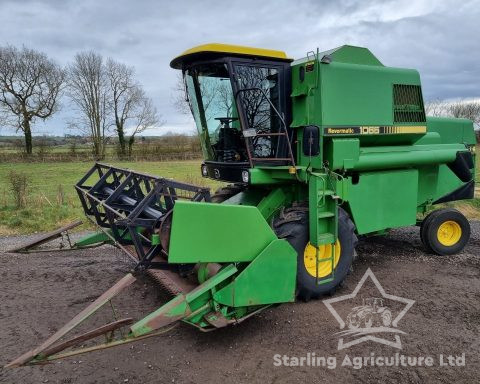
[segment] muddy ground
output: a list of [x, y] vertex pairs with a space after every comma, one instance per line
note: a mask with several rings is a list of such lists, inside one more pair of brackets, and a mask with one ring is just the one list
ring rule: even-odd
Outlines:
[[[401, 349], [371, 341], [367, 341], [342, 350], [337, 350], [340, 329], [338, 323], [321, 300], [306, 303], [288, 304], [266, 310], [257, 316], [239, 325], [211, 333], [204, 333], [183, 324], [163, 336], [108, 350], [75, 357], [44, 366], [36, 366], [0, 371], [0, 383], [213, 383], [260, 382], [264, 383], [325, 382], [348, 383], [356, 382], [457, 383], [472, 383], [480, 381], [480, 223], [472, 224], [472, 238], [463, 253], [452, 257], [441, 257], [425, 254], [415, 227], [393, 231], [389, 236], [361, 241], [358, 247], [359, 256], [355, 264], [355, 269], [337, 295], [349, 294], [353, 291], [369, 266], [387, 293], [414, 300], [414, 304], [399, 322]], [[132, 265], [113, 248], [107, 246], [94, 250], [23, 255], [0, 253], [0, 366], [40, 343], [127, 272]], [[141, 278], [128, 291], [114, 302], [121, 316], [142, 316], [168, 300], [148, 278]], [[350, 358], [361, 356], [395, 356], [395, 353], [411, 356], [430, 356], [434, 362], [434, 367], [364, 367], [360, 369], [342, 365], [346, 355]], [[274, 366], [274, 355], [307, 356], [308, 352], [336, 360], [336, 368], [304, 366], [300, 367]], [[444, 363], [449, 355], [460, 356], [465, 353], [465, 366], [439, 366], [439, 355], [444, 354]], [[377, 289], [369, 279], [363, 287], [360, 297], [379, 297]], [[11, 237], [0, 239], [0, 249], [4, 250], [26, 239]], [[99, 321], [111, 320], [111, 313], [102, 312]], [[382, 334], [385, 339], [394, 340], [394, 335]]]

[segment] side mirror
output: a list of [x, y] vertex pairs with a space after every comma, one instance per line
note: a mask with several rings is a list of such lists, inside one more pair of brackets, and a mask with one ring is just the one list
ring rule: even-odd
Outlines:
[[317, 156], [320, 151], [320, 147], [319, 128], [316, 126], [305, 126], [303, 130], [303, 154], [306, 156]]

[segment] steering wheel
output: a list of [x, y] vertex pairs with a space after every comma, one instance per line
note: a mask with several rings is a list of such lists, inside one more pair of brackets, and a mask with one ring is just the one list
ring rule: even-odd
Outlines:
[[235, 117], [218, 117], [214, 119], [217, 120], [219, 120], [221, 124], [225, 124], [225, 125], [228, 129], [229, 127], [230, 122], [236, 121], [239, 119]]

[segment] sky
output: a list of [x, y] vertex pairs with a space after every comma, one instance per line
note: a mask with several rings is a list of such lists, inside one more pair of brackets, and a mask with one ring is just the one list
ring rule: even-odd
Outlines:
[[[224, 43], [282, 50], [295, 59], [304, 57], [308, 51], [325, 50], [346, 44], [368, 47], [386, 66], [414, 68], [420, 72], [425, 100], [480, 97], [480, 0], [401, 0], [397, 1], [379, 0], [276, 0], [184, 1], [136, 0], [0, 0], [0, 45], [26, 46], [42, 51], [62, 65], [67, 65], [77, 52], [93, 49], [102, 55], [135, 67], [137, 78], [153, 101], [165, 122], [163, 126], [144, 134], [159, 135], [167, 132], [192, 133], [195, 129], [191, 118], [178, 112], [173, 103], [178, 72], [169, 67], [170, 60], [190, 47], [211, 42]], [[74, 112], [66, 99], [62, 99], [62, 111], [45, 123], [37, 122], [33, 134], [57, 134], [72, 133], [66, 127]], [[12, 133], [3, 128], [0, 134]]]

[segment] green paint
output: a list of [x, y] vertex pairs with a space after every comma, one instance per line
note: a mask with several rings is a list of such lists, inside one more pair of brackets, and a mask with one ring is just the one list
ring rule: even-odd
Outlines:
[[350, 182], [349, 189], [349, 203], [356, 226], [359, 234], [363, 234], [389, 228], [394, 228], [416, 224], [416, 219], [418, 174], [418, 170], [404, 170], [366, 173], [361, 174], [357, 185]]
[[151, 241], [152, 245], [159, 245], [160, 243], [160, 236], [157, 234], [153, 234], [151, 237]]
[[257, 208], [252, 206], [232, 205], [179, 201], [174, 205], [169, 256], [169, 263], [223, 262], [241, 262], [253, 260], [276, 236]]
[[[99, 231], [85, 236], [76, 242], [75, 241], [74, 247], [83, 247], [97, 244], [106, 242], [111, 243], [112, 243], [111, 237], [110, 237], [105, 233], [103, 231]], [[107, 230], [110, 232], [111, 234], [111, 230]]]
[[261, 200], [257, 206], [258, 209], [267, 222], [271, 222], [270, 221], [279, 208], [286, 205], [289, 200], [291, 200], [285, 191], [281, 188], [277, 188], [273, 190]]
[[237, 307], [259, 305], [294, 301], [295, 297], [295, 286], [297, 255], [295, 250], [284, 240], [277, 239], [268, 245], [243, 271], [238, 274], [232, 282], [214, 294], [214, 299], [221, 304], [233, 307]]
[[361, 153], [358, 162], [354, 164], [353, 169], [358, 170], [374, 170], [394, 168], [399, 168], [416, 167], [429, 164], [449, 163], [455, 160], [457, 151], [465, 151], [465, 146], [458, 144], [447, 144], [445, 145], [440, 145], [435, 148], [431, 146], [418, 146], [409, 150], [403, 147], [397, 150], [387, 147], [375, 147], [373, 151], [369, 148], [364, 149]]

